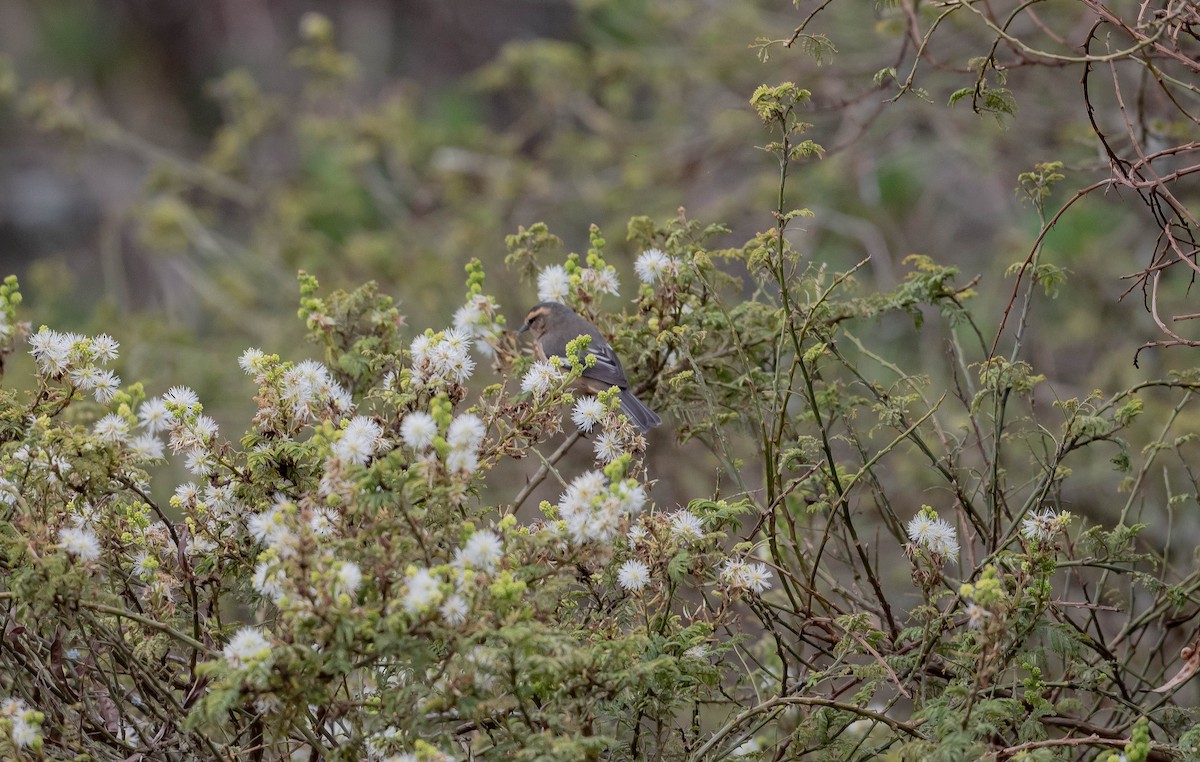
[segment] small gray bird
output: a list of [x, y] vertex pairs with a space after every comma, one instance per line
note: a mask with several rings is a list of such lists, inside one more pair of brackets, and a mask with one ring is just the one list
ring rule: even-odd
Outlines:
[[544, 360], [551, 356], [567, 357], [567, 343], [582, 335], [592, 337], [586, 352], [597, 357], [593, 366], [584, 370], [582, 376], [575, 385], [582, 390], [595, 394], [606, 391], [613, 386], [619, 387], [622, 412], [643, 431], [661, 424], [661, 419], [628, 389], [629, 384], [621, 364], [608, 342], [598, 329], [566, 305], [556, 302], [541, 302], [529, 311], [519, 332], [532, 331], [535, 351], [539, 359]]

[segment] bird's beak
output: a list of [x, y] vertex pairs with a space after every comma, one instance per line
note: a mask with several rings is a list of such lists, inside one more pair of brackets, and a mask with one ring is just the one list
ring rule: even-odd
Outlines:
[[518, 334], [523, 334], [530, 329], [530, 324], [527, 320], [518, 330]]

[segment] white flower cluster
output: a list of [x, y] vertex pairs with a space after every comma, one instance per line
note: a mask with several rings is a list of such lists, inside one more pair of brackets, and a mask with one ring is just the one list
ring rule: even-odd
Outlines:
[[560, 265], [554, 265], [544, 268], [537, 276], [538, 300], [542, 302], [565, 302], [570, 294], [570, 279], [564, 267]]
[[503, 557], [503, 545], [500, 537], [490, 530], [481, 530], [473, 533], [462, 548], [457, 550], [454, 559], [453, 564], [458, 567], [483, 571], [489, 573], [494, 572], [499, 562]]
[[590, 433], [599, 425], [603, 430], [592, 438], [594, 456], [597, 462], [603, 465], [613, 462], [624, 454], [644, 447], [644, 441], [636, 428], [628, 424], [622, 425], [620, 411], [611, 411], [595, 396], [584, 396], [577, 400], [572, 412], [571, 419], [581, 432]]
[[684, 509], [676, 512], [670, 516], [671, 534], [677, 540], [684, 543], [695, 542], [704, 539], [703, 520], [688, 510]]
[[278, 499], [271, 507], [264, 511], [252, 515], [248, 520], [247, 525], [250, 533], [256, 541], [263, 544], [280, 558], [288, 558], [294, 556], [300, 543], [296, 518], [298, 510], [295, 504], [283, 499]]
[[[275, 548], [271, 547], [262, 553], [251, 580], [253, 588], [262, 596], [281, 606], [286, 597], [294, 603], [296, 599], [290, 596], [296, 592], [288, 575], [286, 567]], [[353, 561], [336, 560], [330, 553], [324, 553], [318, 568], [328, 570], [324, 577], [330, 581], [326, 592], [334, 599], [345, 596], [353, 601], [362, 587], [364, 577], [361, 567]], [[311, 586], [300, 592], [309, 595], [316, 595], [317, 589]]]
[[473, 473], [479, 465], [478, 453], [486, 432], [486, 426], [478, 416], [467, 413], [455, 418], [449, 425], [446, 436], [450, 449], [446, 457], [446, 466], [449, 471], [461, 475], [468, 475]]
[[441, 386], [452, 382], [459, 384], [465, 383], [474, 371], [475, 363], [470, 354], [472, 343], [471, 335], [466, 329], [456, 328], [434, 335], [428, 333], [417, 336], [411, 343], [409, 349], [412, 359], [412, 376], [414, 385], [419, 388]]
[[969, 628], [973, 630], [980, 630], [984, 628], [992, 615], [987, 609], [973, 602], [964, 607], [967, 615], [967, 623]]
[[585, 473], [573, 480], [561, 497], [558, 505], [559, 515], [575, 543], [611, 541], [620, 530], [621, 522], [627, 517], [638, 513], [645, 505], [647, 498], [644, 488], [632, 478], [609, 483], [601, 472], [592, 470]]
[[770, 588], [772, 573], [765, 563], [750, 563], [729, 558], [722, 566], [719, 575], [721, 582], [735, 590], [746, 590], [757, 594], [761, 594]]
[[382, 427], [373, 419], [363, 416], [356, 416], [349, 421], [342, 432], [342, 437], [333, 445], [333, 456], [343, 461], [365, 466], [371, 456], [376, 452], [382, 443]]
[[1065, 511], [1060, 513], [1047, 509], [1042, 511], [1034, 511], [1022, 520], [1021, 533], [1028, 540], [1032, 542], [1048, 542], [1057, 534], [1065, 529], [1072, 519], [1072, 515]]
[[644, 562], [637, 560], [628, 560], [622, 564], [617, 573], [617, 583], [626, 591], [637, 593], [644, 589], [650, 579], [650, 569]]
[[96, 561], [100, 556], [100, 543], [96, 533], [87, 527], [75, 526], [61, 528], [58, 537], [59, 543], [68, 554], [84, 562]]
[[437, 604], [442, 599], [441, 580], [437, 574], [428, 569], [415, 569], [408, 577], [405, 593], [402, 602], [403, 608], [410, 614], [418, 614]]
[[260, 560], [256, 567], [251, 580], [252, 585], [259, 594], [275, 603], [280, 604], [287, 594], [289, 581], [286, 571], [278, 561], [278, 556], [265, 552], [260, 558], [264, 557], [268, 560]]
[[195, 533], [187, 544], [187, 551], [194, 558], [201, 558], [212, 552], [220, 541], [228, 534], [246, 512], [245, 506], [237, 500], [232, 484], [216, 485], [207, 482], [202, 489], [190, 482], [178, 486], [171, 500], [171, 505], [186, 514], [194, 523]]
[[43, 717], [41, 713], [30, 708], [22, 699], [9, 697], [0, 701], [0, 718], [7, 719], [10, 724], [9, 735], [12, 744], [18, 749], [37, 747], [41, 745], [41, 725]]
[[639, 279], [646, 284], [650, 284], [671, 279], [677, 276], [679, 272], [680, 264], [678, 260], [667, 255], [657, 248], [652, 248], [640, 254], [635, 263], [635, 271]]
[[578, 399], [575, 404], [572, 415], [572, 420], [580, 431], [588, 433], [606, 417], [607, 411], [605, 406], [594, 396], [585, 396]]
[[112, 371], [98, 367], [118, 358], [119, 343], [105, 333], [93, 338], [73, 333], [62, 333], [43, 327], [28, 338], [31, 347], [30, 354], [34, 357], [42, 375], [51, 378], [60, 378], [67, 376], [75, 387], [92, 393], [97, 402], [106, 403], [112, 400], [121, 385], [121, 379]]
[[471, 608], [466, 600], [462, 595], [456, 593], [446, 598], [439, 610], [439, 612], [447, 625], [454, 627], [460, 626], [466, 622]]
[[251, 627], [242, 627], [223, 649], [223, 654], [229, 665], [235, 669], [242, 669], [261, 663], [268, 662], [272, 656], [272, 647], [270, 642], [258, 629]]
[[15, 504], [20, 496], [20, 492], [17, 486], [10, 480], [0, 475], [0, 506], [11, 506]]
[[907, 525], [907, 534], [914, 544], [943, 560], [957, 559], [959, 547], [955, 528], [947, 522], [937, 517], [937, 514], [928, 507], [924, 507]]
[[334, 594], [339, 596], [344, 595], [354, 599], [361, 587], [363, 579], [361, 567], [353, 561], [341, 561], [334, 564], [333, 580]]
[[418, 411], [409, 414], [405, 417], [401, 425], [401, 439], [408, 446], [418, 452], [423, 452], [431, 446], [438, 433], [438, 428], [435, 420], [430, 414], [423, 411]]
[[[314, 360], [305, 360], [286, 370], [282, 378], [281, 399], [287, 405], [298, 422], [305, 423], [330, 417], [339, 418], [353, 411], [354, 405], [350, 394], [338, 384], [327, 367], [323, 364]], [[241, 363], [245, 369], [248, 365], [253, 371], [253, 355], [248, 359], [244, 353]], [[258, 350], [247, 350], [252, 353]]]
[[545, 396], [566, 377], [564, 366], [555, 358], [535, 362], [522, 380], [521, 386], [522, 392], [532, 394], [536, 400]]
[[618, 431], [607, 428], [593, 439], [593, 450], [596, 461], [602, 464], [607, 464], [613, 462], [626, 452], [626, 443]]
[[471, 297], [466, 304], [457, 310], [453, 319], [454, 329], [469, 333], [476, 341], [475, 348], [488, 357], [494, 356], [496, 345], [504, 331], [504, 326], [498, 319], [500, 312], [500, 306], [491, 296], [476, 294]]
[[544, 302], [567, 302], [572, 293], [572, 289], [575, 284], [590, 298], [594, 300], [604, 295], [619, 295], [619, 280], [615, 269], [610, 266], [599, 268], [579, 268], [573, 277], [562, 265], [552, 265], [541, 270], [537, 277], [538, 299]]
[[588, 268], [581, 271], [580, 277], [581, 287], [594, 298], [604, 294], [615, 296], [619, 296], [619, 281], [614, 268], [608, 266], [602, 269]]

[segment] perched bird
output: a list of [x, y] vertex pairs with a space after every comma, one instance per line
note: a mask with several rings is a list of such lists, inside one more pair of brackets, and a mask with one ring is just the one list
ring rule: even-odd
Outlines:
[[556, 302], [542, 302], [533, 307], [528, 313], [519, 333], [532, 331], [536, 355], [543, 360], [553, 356], [567, 357], [567, 343], [583, 335], [592, 337], [586, 353], [596, 356], [596, 363], [584, 370], [582, 376], [575, 384], [579, 389], [595, 394], [606, 391], [613, 386], [620, 388], [620, 400], [622, 412], [643, 431], [661, 424], [661, 419], [628, 389], [629, 383], [621, 364], [608, 342], [598, 329], [566, 305]]

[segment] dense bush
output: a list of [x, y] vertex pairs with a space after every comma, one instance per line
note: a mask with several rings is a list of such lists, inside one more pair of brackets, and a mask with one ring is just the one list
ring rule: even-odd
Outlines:
[[[294, 63], [305, 75], [293, 110], [237, 72], [214, 89], [230, 118], [197, 162], [161, 152], [102, 119], [62, 87], [19, 86], [0, 69], [0, 97], [15, 93], [27, 118], [87, 145], [110, 142], [157, 162], [130, 220], [144, 246], [209, 272], [191, 281], [244, 330], [279, 305], [279, 274], [299, 266], [300, 316], [321, 362], [265, 321], [267, 342], [151, 389], [116, 374], [172, 361], [137, 345], [148, 326], [126, 323], [94, 336], [41, 325], [10, 277], [0, 293], [0, 757], [23, 759], [914, 759], [1198, 758], [1195, 530], [1195, 368], [1104, 391], [1050, 384], [1038, 359], [1059, 360], [1033, 339], [1052, 335], [1083, 307], [1055, 302], [1072, 273], [1045, 255], [1050, 227], [1092, 191], [1119, 185], [1139, 191], [1164, 230], [1140, 279], [1149, 289], [1190, 261], [1185, 166], [1148, 180], [1143, 174], [1196, 152], [1187, 141], [1132, 160], [1150, 134], [1149, 108], [1121, 146], [1091, 122], [1117, 173], [1105, 184], [1078, 180], [1097, 169], [1044, 161], [1009, 179], [1042, 225], [1008, 272], [1016, 283], [961, 275], [941, 257], [910, 256], [892, 284], [796, 248], [812, 213], [793, 207], [795, 177], [824, 150], [807, 138], [810, 94], [791, 83], [757, 88], [744, 115], [761, 119], [778, 171], [770, 227], [730, 249], [730, 230], [688, 216], [632, 218], [619, 244], [593, 224], [583, 253], [570, 253], [546, 224], [528, 225], [507, 238], [508, 270], [473, 260], [452, 326], [400, 306], [375, 282], [342, 291], [319, 284], [374, 271], [420, 291], [442, 249], [459, 251], [517, 209], [546, 168], [592, 172], [669, 134], [690, 107], [676, 77], [598, 39], [586, 55], [564, 43], [513, 45], [479, 75], [480, 88], [528, 87], [531, 136], [568, 116], [585, 124], [530, 148], [483, 131], [461, 136], [476, 154], [448, 153], [404, 91], [362, 109], [344, 96], [357, 70], [321, 17], [306, 17]], [[909, 71], [884, 67], [869, 86], [900, 97], [928, 95], [917, 84], [952, 18], [977, 19], [993, 49], [954, 74], [973, 81], [950, 99], [1008, 119], [1016, 106], [1008, 71], [1111, 65], [1116, 100], [1130, 87], [1124, 66], [1168, 73], [1138, 91], [1185, 98], [1189, 9], [1174, 3], [1124, 24], [1136, 47], [1080, 56], [1034, 46], [1050, 27], [1009, 33], [1026, 4], [1001, 25], [973, 4], [952, 2], [934, 14], [884, 6], [879, 14], [919, 49]], [[587, 341], [574, 341], [566, 365], [535, 361], [511, 327], [534, 298], [566, 301], [609, 336], [640, 396], [666, 419], [662, 431], [640, 432], [620, 416], [612, 392], [585, 398], [570, 390], [588, 362]], [[812, 28], [825, 3], [786, 38], [759, 42], [764, 56], [798, 44], [826, 60], [835, 45]], [[235, 436], [203, 403], [210, 396], [253, 400]], [[604, 189], [653, 188], [644, 161], [603, 177]], [[302, 169], [292, 177], [265, 160], [281, 134]], [[648, 109], [656, 128], [626, 145], [619, 136]], [[639, 11], [596, 5], [591, 11], [611, 25]], [[631, 259], [638, 282], [621, 284], [620, 258]], [[1055, 207], [1054, 191], [1066, 182], [1078, 191]], [[679, 9], [650, 21], [684, 26]], [[631, 199], [607, 192], [606, 211]]]
[[[315, 277], [300, 275], [301, 314], [326, 360], [293, 362], [268, 349], [249, 349], [238, 360], [258, 410], [240, 438], [225, 437], [187, 386], [151, 393], [114, 376], [118, 342], [22, 324], [15, 278], [0, 295], [5, 356], [28, 350], [37, 363], [34, 388], [2, 393], [3, 627], [1, 743], [7, 756], [66, 758], [594, 759], [845, 758], [1060, 758], [1090, 748], [1123, 750], [1129, 759], [1192, 754], [1194, 712], [1169, 700], [1195, 670], [1195, 647], [1176, 658], [1198, 577], [1186, 548], [1140, 545], [1156, 462], [1181, 452], [1192, 438], [1174, 429], [1200, 382], [1196, 373], [1037, 405], [1043, 379], [1013, 350], [991, 353], [968, 308], [974, 291], [952, 269], [919, 257], [894, 292], [858, 294], [853, 271], [833, 273], [790, 248], [787, 229], [806, 213], [783, 206], [789, 165], [821, 149], [803, 137], [803, 90], [787, 84], [759, 89], [752, 100], [783, 171], [775, 226], [735, 249], [709, 248], [719, 229], [686, 218], [631, 220], [625, 240], [640, 254], [635, 300], [622, 310], [602, 231], [593, 228], [588, 252], [559, 259], [557, 239], [541, 224], [509, 237], [510, 264], [536, 281], [539, 297], [563, 299], [604, 329], [643, 395], [681, 439], [701, 441], [721, 463], [711, 482], [681, 486], [687, 504], [659, 504], [642, 456], [667, 439], [649, 441], [618, 414], [611, 394], [577, 400], [568, 388], [587, 362], [586, 341], [573, 342], [568, 366], [533, 362], [515, 340], [477, 262], [468, 267], [467, 296], [453, 327], [411, 327], [375, 285], [323, 295]], [[905, 367], [904, 353], [861, 341], [858, 329], [879, 320], [938, 328], [955, 381], [948, 389]], [[1126, 475], [1120, 524], [1106, 527], [1069, 514], [1063, 500], [1074, 470], [1103, 459]], [[489, 474], [506, 462], [536, 454], [563, 494], [534, 508], [489, 488]], [[164, 504], [154, 498], [157, 462], [182, 457], [193, 476]], [[1150, 446], [1132, 452], [1122, 439], [1148, 406], [1160, 421]], [[562, 452], [590, 439], [595, 468], [564, 471]], [[1044, 165], [1020, 177], [1031, 199], [1062, 176]], [[503, 383], [473, 389], [474, 366], [491, 361]], [[1167, 517], [1198, 488], [1168, 486]], [[538, 448], [555, 441], [564, 415], [572, 432], [551, 456]], [[1039, 279], [1011, 318], [1023, 325]], [[926, 505], [909, 505], [913, 482], [927, 490]]]

